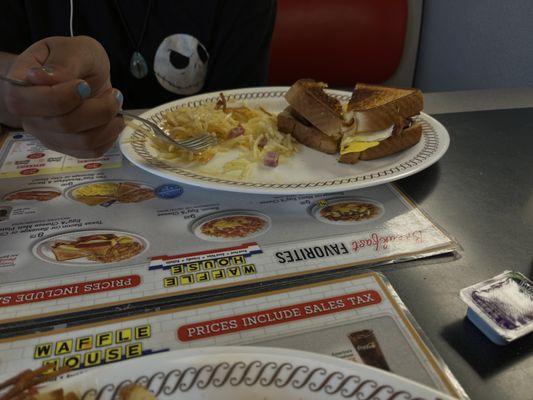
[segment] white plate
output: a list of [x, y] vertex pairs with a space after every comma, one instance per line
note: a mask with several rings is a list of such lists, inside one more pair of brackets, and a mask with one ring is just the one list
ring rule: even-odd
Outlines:
[[[380, 203], [372, 199], [363, 197], [341, 197], [339, 198], [323, 199], [313, 205], [310, 211], [311, 215], [319, 221], [330, 224], [339, 225], [348, 225], [363, 224], [371, 221], [374, 222], [384, 214], [384, 206]], [[328, 206], [344, 203], [348, 203], [351, 202], [357, 202], [373, 204], [378, 210], [377, 214], [365, 219], [357, 221], [346, 221], [338, 220], [340, 221], [331, 220], [321, 215], [321, 210]]]
[[[15, 203], [32, 204], [43, 203], [55, 200], [61, 197], [62, 190], [56, 187], [33, 187], [31, 188], [20, 189], [6, 194], [2, 197], [2, 200], [11, 203]], [[52, 191], [60, 194], [59, 195], [49, 200], [42, 201], [36, 200], [25, 200], [21, 199], [13, 200], [7, 200], [8, 196], [22, 192], [38, 192], [40, 191]]]
[[[74, 191], [82, 187], [93, 184], [102, 183], [132, 183], [137, 184], [141, 186], [141, 188], [145, 188], [154, 190], [154, 187], [150, 185], [143, 182], [131, 180], [117, 179], [104, 179], [106, 180], [101, 180], [86, 182], [69, 187], [64, 193], [65, 197], [77, 203], [86, 204], [82, 202], [75, 196]], [[133, 203], [122, 203], [117, 201], [112, 204], [124, 204], [128, 205]], [[147, 201], [152, 199], [144, 200], [141, 202]]]
[[388, 399], [451, 400], [449, 396], [409, 380], [378, 369], [353, 362], [307, 352], [291, 350], [260, 347], [208, 347], [167, 352], [121, 362], [117, 364], [89, 369], [83, 375], [48, 384], [43, 392], [61, 387], [66, 391], [75, 391], [83, 398], [91, 393], [95, 394], [94, 400], [111, 400], [115, 394], [116, 389], [133, 381], [140, 382], [156, 394], [158, 400], [302, 400], [319, 400], [363, 399], [384, 400]]
[[32, 252], [34, 256], [43, 261], [56, 264], [72, 266], [88, 266], [98, 264], [100, 262], [90, 260], [86, 258], [81, 258], [63, 261], [57, 261], [52, 250], [52, 245], [58, 241], [63, 240], [74, 240], [81, 236], [104, 234], [114, 234], [118, 236], [128, 236], [134, 239], [141, 244], [142, 248], [141, 252], [130, 258], [114, 262], [104, 263], [107, 265], [115, 265], [121, 263], [130, 263], [132, 258], [136, 258], [143, 254], [149, 247], [149, 242], [141, 236], [133, 233], [114, 230], [85, 230], [81, 231], [70, 232], [56, 235], [45, 239], [35, 244], [32, 249]]
[[[437, 121], [423, 112], [417, 119], [423, 124], [423, 137], [419, 143], [406, 151], [377, 160], [361, 161], [354, 165], [348, 165], [337, 162], [337, 156], [328, 155], [300, 145], [300, 151], [287, 161], [274, 168], [262, 168], [254, 175], [246, 180], [239, 180], [220, 175], [212, 176], [193, 168], [159, 159], [143, 133], [126, 126], [120, 138], [120, 146], [123, 153], [131, 162], [146, 171], [169, 180], [211, 189], [239, 192], [270, 194], [330, 193], [372, 186], [394, 181], [419, 172], [439, 160], [445, 153], [449, 145], [449, 135], [445, 128]], [[249, 106], [262, 106], [269, 111], [277, 113], [283, 110], [287, 104], [283, 96], [289, 87], [267, 87], [230, 90], [224, 92], [227, 98], [239, 101], [246, 101]], [[182, 99], [162, 105], [141, 115], [157, 123], [161, 122], [165, 112], [184, 106], [192, 107], [217, 100], [219, 93], [209, 93]], [[350, 99], [351, 92], [330, 90], [331, 94], [343, 101]]]
[[[191, 230], [198, 238], [209, 241], [220, 242], [225, 242], [246, 240], [252, 238], [262, 235], [268, 231], [271, 225], [271, 219], [266, 215], [257, 211], [239, 210], [228, 210], [210, 214], [202, 217], [193, 222], [191, 226]], [[201, 231], [203, 225], [208, 222], [226, 217], [230, 217], [233, 216], [249, 216], [258, 218], [264, 221], [265, 224], [260, 229], [245, 236], [240, 237], [219, 237], [206, 234]]]

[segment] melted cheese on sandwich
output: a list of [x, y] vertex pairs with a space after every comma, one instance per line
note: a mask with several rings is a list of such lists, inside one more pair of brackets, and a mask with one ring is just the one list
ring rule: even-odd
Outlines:
[[391, 136], [393, 131], [394, 126], [390, 126], [389, 128], [383, 130], [370, 132], [356, 132], [353, 126], [351, 131], [349, 130], [345, 132], [341, 141], [340, 150], [341, 155], [349, 153], [366, 151], [369, 148], [379, 145], [380, 141], [384, 140]]

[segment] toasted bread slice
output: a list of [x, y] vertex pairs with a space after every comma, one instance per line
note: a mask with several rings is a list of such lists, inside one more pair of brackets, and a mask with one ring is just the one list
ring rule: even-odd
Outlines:
[[328, 86], [324, 83], [308, 79], [302, 79], [294, 83], [285, 95], [286, 100], [296, 112], [325, 134], [336, 138], [340, 137], [340, 133], [343, 122], [343, 109], [340, 101], [324, 92], [324, 88]]
[[338, 160], [341, 163], [350, 164], [354, 164], [358, 162], [360, 160], [361, 152], [351, 152], [349, 153], [341, 154]]
[[403, 129], [398, 133], [392, 135], [388, 138], [380, 143], [378, 146], [370, 148], [361, 153], [360, 158], [362, 160], [371, 160], [384, 157], [407, 149], [413, 146], [420, 141], [422, 133], [422, 127], [420, 123], [413, 123], [410, 127]]
[[356, 86], [347, 107], [347, 118], [352, 112], [357, 122], [357, 130], [360, 132], [384, 130], [392, 125], [400, 125], [404, 119], [419, 114], [423, 107], [423, 97], [421, 91], [413, 88], [405, 89], [388, 87], [358, 83]]
[[372, 147], [362, 152], [353, 152], [344, 154], [340, 156], [339, 161], [340, 163], [354, 164], [361, 160], [371, 160], [381, 158], [407, 149], [408, 148], [413, 146], [420, 141], [422, 132], [422, 127], [420, 123], [413, 123], [410, 127], [404, 128], [400, 125], [396, 125], [394, 128], [393, 134], [388, 138], [380, 142], [380, 144], [374, 147]]
[[307, 121], [300, 116], [289, 106], [279, 114], [277, 118], [278, 130], [282, 132], [290, 134], [299, 142], [316, 150], [329, 154], [335, 154], [337, 151], [340, 138], [336, 139], [327, 135], [313, 126]]

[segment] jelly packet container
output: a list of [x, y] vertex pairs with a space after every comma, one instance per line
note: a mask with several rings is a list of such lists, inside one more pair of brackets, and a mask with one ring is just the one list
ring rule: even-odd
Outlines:
[[468, 305], [467, 318], [483, 332], [490, 340], [499, 345], [504, 345], [533, 331], [533, 282], [519, 272], [506, 271], [490, 279], [460, 290], [460, 298]]

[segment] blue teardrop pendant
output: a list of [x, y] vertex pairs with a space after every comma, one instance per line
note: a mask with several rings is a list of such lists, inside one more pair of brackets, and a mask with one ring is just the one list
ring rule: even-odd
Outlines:
[[132, 56], [130, 62], [130, 70], [133, 76], [138, 79], [144, 78], [148, 73], [148, 67], [147, 63], [145, 59], [139, 51], [135, 51]]

